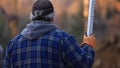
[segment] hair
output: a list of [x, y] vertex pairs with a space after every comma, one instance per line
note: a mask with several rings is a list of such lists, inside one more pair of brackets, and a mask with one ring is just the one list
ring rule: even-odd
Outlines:
[[49, 21], [53, 21], [54, 15], [55, 15], [54, 10], [54, 8], [52, 4], [49, 0], [37, 0], [34, 4], [32, 9], [32, 13], [30, 15], [30, 19], [33, 20], [42, 20]]

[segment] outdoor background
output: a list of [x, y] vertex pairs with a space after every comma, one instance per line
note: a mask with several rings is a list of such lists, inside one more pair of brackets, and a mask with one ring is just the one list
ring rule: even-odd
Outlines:
[[[94, 32], [96, 36], [97, 40], [97, 46], [95, 47], [96, 55], [95, 62], [93, 66], [93, 68], [120, 68], [120, 0], [96, 0], [95, 7], [94, 27]], [[30, 22], [29, 15], [31, 12], [32, 6], [35, 1], [36, 0], [0, 0], [0, 68], [2, 67], [4, 55], [5, 55], [5, 51], [7, 43], [17, 34]], [[83, 35], [86, 29], [87, 18], [88, 14], [88, 6], [89, 0], [51, 0], [54, 6], [56, 14], [54, 21], [60, 28], [66, 31], [76, 37], [76, 38], [79, 44], [82, 40]], [[2, 46], [3, 50], [1, 48]], [[1, 52], [4, 51], [4, 53]]]

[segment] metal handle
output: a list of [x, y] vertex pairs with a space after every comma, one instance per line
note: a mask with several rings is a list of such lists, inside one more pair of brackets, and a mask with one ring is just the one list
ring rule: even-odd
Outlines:
[[89, 13], [88, 18], [87, 31], [87, 36], [90, 36], [93, 32], [93, 28], [94, 16], [95, 3], [95, 0], [90, 0], [89, 3]]

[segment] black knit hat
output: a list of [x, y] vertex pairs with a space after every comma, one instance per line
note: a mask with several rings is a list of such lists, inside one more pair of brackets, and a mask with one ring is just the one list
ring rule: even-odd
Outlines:
[[37, 0], [34, 4], [32, 9], [32, 13], [33, 15], [37, 15], [43, 17], [41, 16], [45, 16], [49, 14], [54, 12], [54, 9], [52, 3], [48, 0]]

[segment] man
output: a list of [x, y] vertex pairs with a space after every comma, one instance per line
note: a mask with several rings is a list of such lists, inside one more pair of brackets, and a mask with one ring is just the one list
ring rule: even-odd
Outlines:
[[31, 18], [32, 22], [30, 22], [22, 32], [13, 39], [12, 39], [8, 45], [4, 62], [4, 67], [2, 68], [91, 68], [94, 58], [94, 53], [93, 48], [95, 45], [95, 41], [96, 41], [94, 36], [87, 37], [85, 36], [81, 47], [73, 37], [69, 34], [59, 29], [53, 22], [54, 13], [54, 9], [53, 6], [49, 0], [39, 0], [35, 2], [33, 6], [32, 11], [30, 18]]
[[0, 46], [0, 66], [1, 68], [1, 64], [3, 61], [2, 56], [3, 58], [3, 49], [1, 45]]
[[0, 46], [0, 60], [1, 60], [3, 53], [3, 49], [1, 45]]

